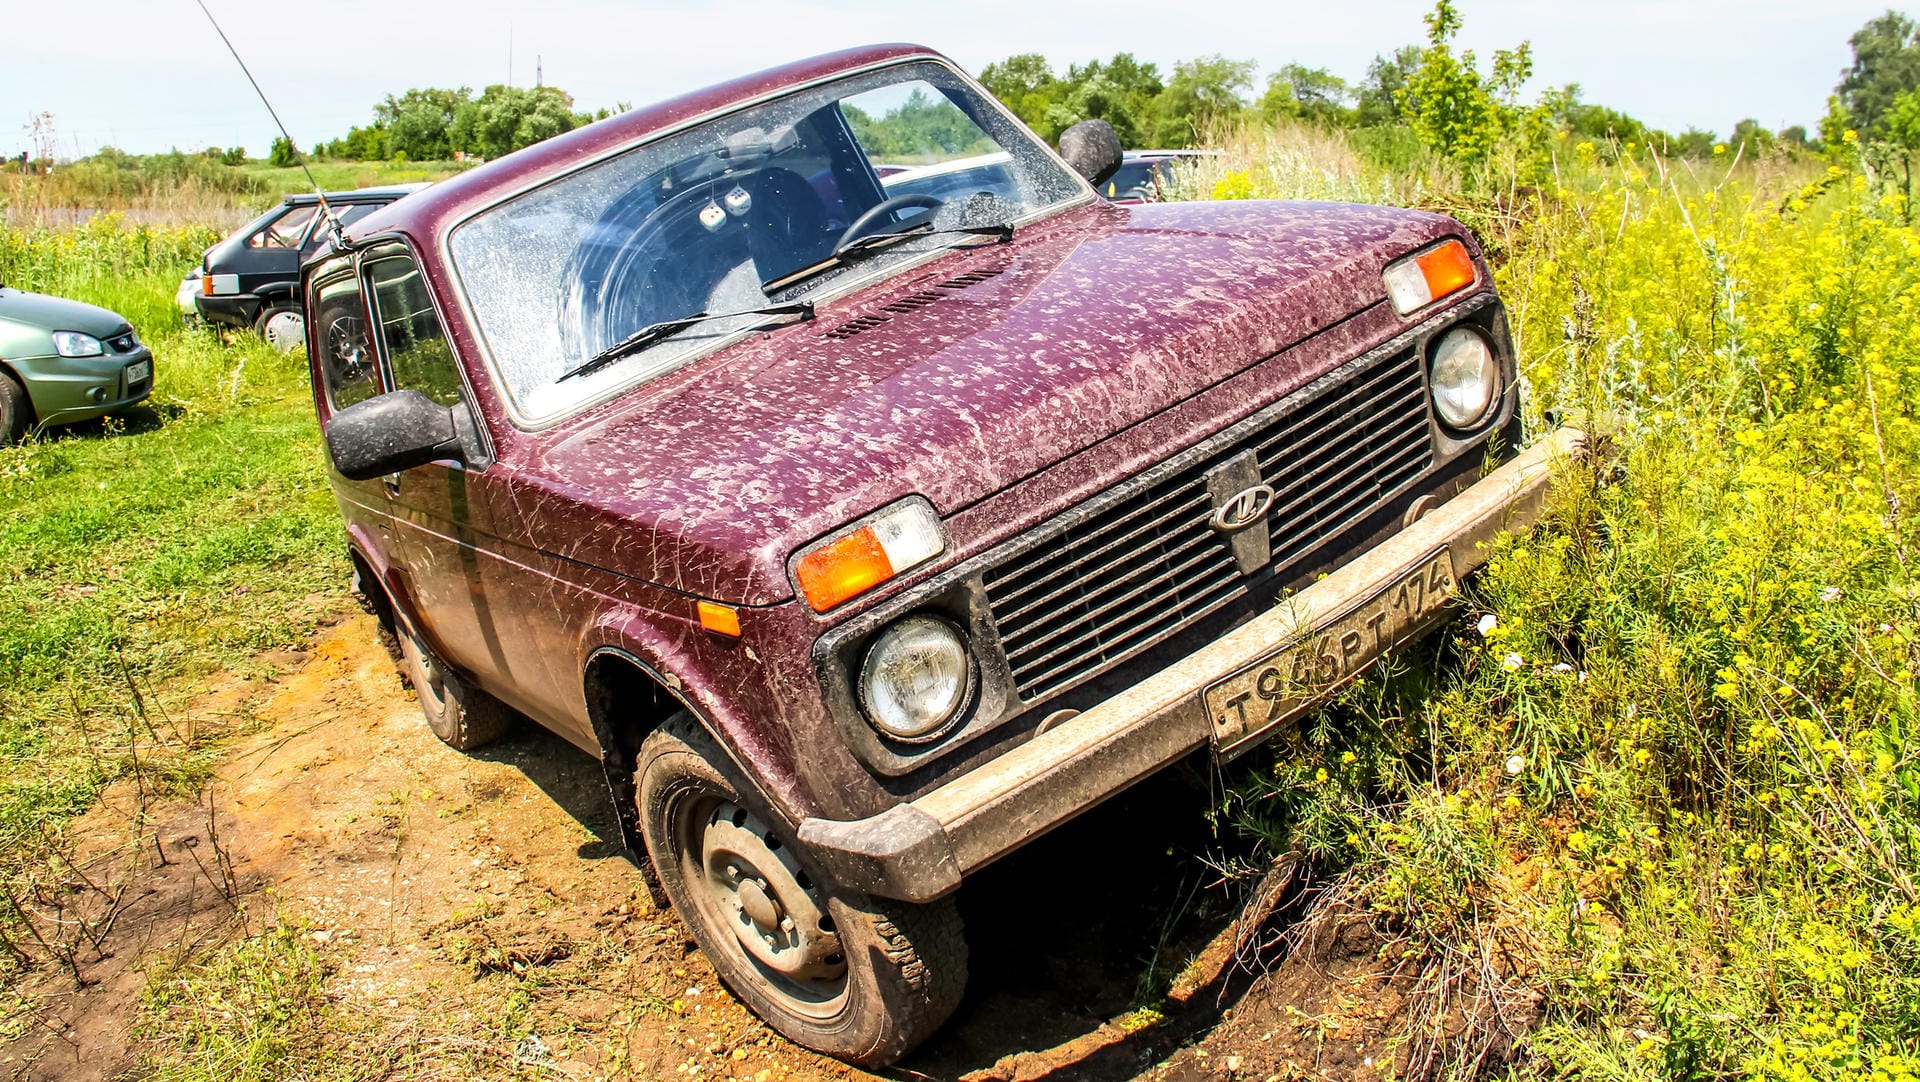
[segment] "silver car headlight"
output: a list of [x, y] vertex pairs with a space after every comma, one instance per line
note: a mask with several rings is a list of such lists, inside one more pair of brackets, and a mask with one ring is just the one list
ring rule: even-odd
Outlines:
[[104, 354], [104, 348], [100, 339], [80, 332], [66, 331], [54, 331], [51, 336], [56, 351], [60, 356], [73, 358], [97, 356]]
[[1497, 398], [1500, 379], [1498, 365], [1489, 342], [1477, 331], [1464, 326], [1453, 328], [1441, 336], [1433, 352], [1431, 372], [1431, 390], [1435, 408], [1442, 421], [1450, 427], [1462, 430], [1474, 428], [1485, 419]]
[[916, 615], [901, 619], [879, 635], [868, 650], [859, 678], [860, 702], [872, 725], [887, 737], [907, 743], [926, 742], [939, 736], [958, 718], [972, 689], [973, 663], [960, 631], [950, 622], [934, 616]]

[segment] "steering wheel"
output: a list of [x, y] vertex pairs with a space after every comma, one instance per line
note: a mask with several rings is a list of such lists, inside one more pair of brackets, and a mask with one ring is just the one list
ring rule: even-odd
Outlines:
[[853, 242], [870, 233], [878, 231], [875, 227], [884, 217], [908, 208], [923, 208], [928, 212], [898, 224], [909, 229], [931, 219], [932, 212], [944, 204], [944, 200], [931, 195], [918, 193], [908, 193], [890, 197], [868, 209], [852, 222], [836, 241], [833, 251], [837, 253]]

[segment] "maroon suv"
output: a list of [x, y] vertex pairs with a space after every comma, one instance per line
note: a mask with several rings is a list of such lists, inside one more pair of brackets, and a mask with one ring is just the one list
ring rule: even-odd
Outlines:
[[[966, 953], [952, 895], [968, 874], [1156, 770], [1203, 748], [1223, 760], [1277, 733], [1382, 652], [1435, 622], [1490, 536], [1531, 516], [1568, 431], [1508, 461], [1520, 430], [1507, 323], [1473, 238], [1449, 217], [1341, 204], [1226, 202], [1115, 207], [1096, 193], [1120, 162], [1110, 128], [1076, 131], [1069, 166], [945, 58], [900, 44], [812, 59], [606, 120], [485, 165], [361, 220], [304, 272], [313, 381], [360, 589], [391, 623], [429, 723], [455, 748], [475, 748], [523, 713], [601, 759], [629, 846], [646, 851], [668, 896], [727, 983], [774, 1027], [802, 1043], [868, 1067], [892, 1062], [941, 1023], [962, 995]], [[892, 188], [877, 164], [939, 167], [940, 192]]]

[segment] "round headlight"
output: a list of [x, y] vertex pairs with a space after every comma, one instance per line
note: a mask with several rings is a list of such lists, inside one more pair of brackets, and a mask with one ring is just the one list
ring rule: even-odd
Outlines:
[[937, 737], [960, 714], [972, 686], [972, 662], [959, 631], [947, 620], [918, 614], [900, 620], [881, 634], [869, 648], [860, 676], [861, 703], [872, 724], [886, 736], [904, 742], [923, 742]]
[[1480, 333], [1465, 327], [1456, 327], [1441, 337], [1433, 354], [1431, 382], [1434, 405], [1442, 421], [1454, 429], [1469, 429], [1483, 421], [1495, 402], [1499, 381], [1498, 365], [1487, 341]]

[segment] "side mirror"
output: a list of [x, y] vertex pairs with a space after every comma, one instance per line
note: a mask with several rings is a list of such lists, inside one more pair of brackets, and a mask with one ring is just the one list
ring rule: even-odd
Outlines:
[[1065, 161], [1097, 188], [1101, 186], [1117, 172], [1122, 162], [1122, 145], [1113, 127], [1106, 120], [1094, 119], [1074, 124], [1061, 133], [1058, 149]]
[[440, 406], [417, 390], [398, 390], [357, 403], [332, 416], [325, 426], [325, 440], [336, 469], [350, 480], [365, 481], [442, 459], [465, 460], [464, 444], [454, 408]]

